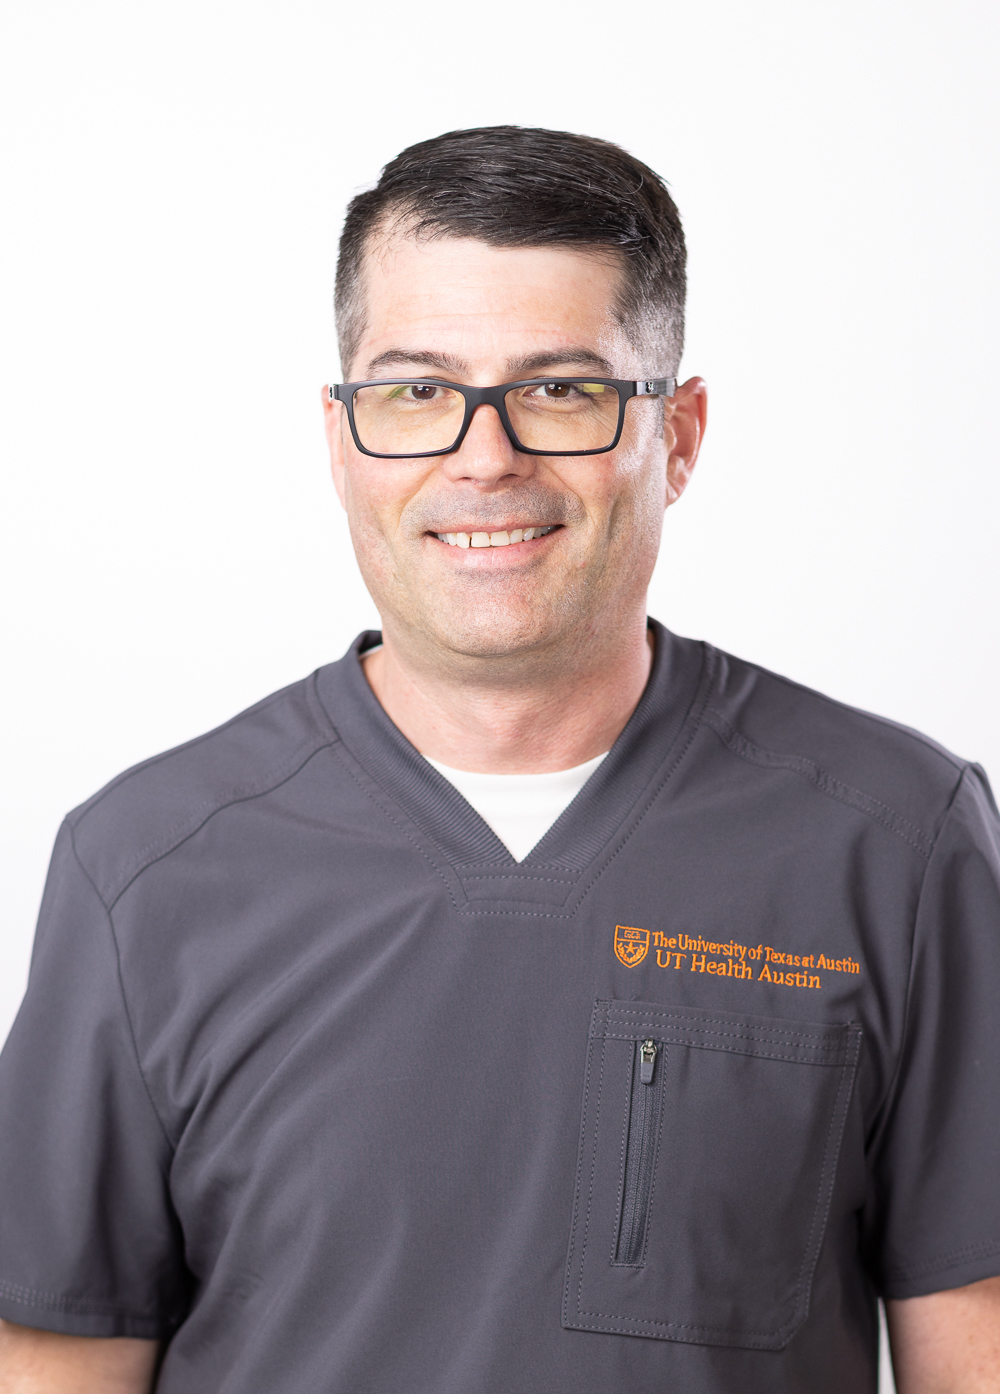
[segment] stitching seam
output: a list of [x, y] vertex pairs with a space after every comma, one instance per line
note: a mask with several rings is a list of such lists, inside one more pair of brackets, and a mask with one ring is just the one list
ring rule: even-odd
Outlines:
[[[801, 1310], [804, 1287], [818, 1257], [817, 1235], [822, 1236], [831, 1205], [841, 1138], [854, 1077], [860, 1045], [860, 1033], [855, 1030], [849, 1035], [847, 1059], [840, 1063], [841, 1076], [826, 1138], [817, 1195], [796, 1287], [795, 1309], [791, 1317], [779, 1327], [771, 1331], [747, 1330], [628, 1317], [623, 1315], [585, 1310], [581, 1304], [589, 1220], [583, 1236], [576, 1310], [580, 1317], [596, 1317], [610, 1321], [634, 1323], [631, 1327], [607, 1328], [627, 1334], [645, 1334], [652, 1327], [680, 1331], [703, 1332], [727, 1336], [732, 1342], [758, 1336], [770, 1343], [780, 1340], [802, 1320]], [[593, 1039], [598, 1037], [601, 1017], [606, 1020], [610, 1013], [606, 1002], [595, 1016]], [[596, 1174], [598, 1120], [595, 1116], [593, 1148]], [[603, 1090], [603, 1067], [598, 1097], [598, 1108]], [[809, 1063], [798, 1059], [795, 1063]]]
[[947, 809], [941, 821], [921, 882], [909, 931], [909, 961], [902, 1022], [898, 1038], [898, 1048], [891, 1076], [874, 1112], [876, 1123], [866, 1144], [866, 1153], [874, 1155], [889, 1124], [892, 1106], [903, 1070], [912, 1012], [916, 965], [916, 952], [917, 932], [933, 854], [944, 835], [960, 792], [967, 781], [968, 767], [962, 771], [949, 800]]
[[297, 746], [289, 760], [265, 779], [235, 786], [219, 798], [204, 801], [190, 814], [142, 848], [108, 888], [109, 898], [108, 903], [111, 908], [136, 877], [156, 861], [173, 851], [203, 826], [214, 815], [239, 802], [243, 802], [275, 790], [301, 770], [320, 750], [333, 747], [334, 742], [325, 738], [320, 741], [314, 738]]
[[[841, 1051], [841, 1058], [834, 1058], [827, 1060], [816, 1060], [800, 1055], [775, 1053], [760, 1050], [748, 1051], [737, 1046], [725, 1045], [694, 1040], [680, 1040], [672, 1039], [667, 1043], [697, 1049], [706, 1049], [748, 1055], [752, 1058], [772, 1059], [809, 1066], [829, 1067], [838, 1068], [846, 1062]], [[606, 1033], [606, 1038], [612, 1039], [633, 1040], [633, 1037], [617, 1036], [613, 1033]]]
[[608, 871], [636, 833], [662, 791], [686, 756], [701, 728], [715, 667], [714, 661], [715, 651], [708, 648], [704, 653], [704, 665], [697, 693], [691, 705], [691, 730], [686, 741], [651, 793], [626, 835], [578, 895], [577, 908], [581, 905], [593, 887]]
[[84, 805], [78, 821], [82, 822], [93, 810], [119, 787], [151, 767], [159, 764], [176, 754], [193, 749], [230, 728], [254, 712], [262, 713], [287, 696], [292, 689], [303, 684], [301, 680], [272, 694], [256, 705], [236, 715], [209, 731], [160, 753], [123, 772], [113, 779], [89, 801]]
[[[413, 847], [432, 869], [442, 882], [455, 913], [461, 913], [460, 907], [446, 878], [439, 867], [420, 844], [390, 811], [357, 776], [352, 766], [353, 755], [345, 763], [349, 775], [361, 790], [381, 811], [397, 830]], [[338, 753], [344, 750], [342, 743], [337, 747]], [[368, 779], [372, 778], [365, 772]]]
[[119, 1303], [109, 1302], [86, 1302], [59, 1294], [36, 1290], [0, 1281], [0, 1295], [27, 1306], [70, 1313], [101, 1315], [128, 1315], [145, 1322], [157, 1321], [156, 1313], [143, 1313]]
[[[693, 1022], [704, 1022], [705, 1026], [743, 1026], [752, 1033], [758, 1031], [761, 1035], [740, 1038], [769, 1040], [771, 1036], [792, 1039], [826, 1041], [834, 1031], [842, 1033], [848, 1024], [834, 1023], [825, 1032], [798, 1032], [776, 1027], [766, 1027], [756, 1028], [745, 1023], [721, 1018], [711, 1018], [684, 1012], [666, 1012], [653, 1009], [641, 1011], [607, 1004], [604, 1014], [609, 1019], [628, 1016], [650, 1019], [655, 1018]], [[715, 1032], [710, 1034], [739, 1034], [732, 1032]], [[821, 1048], [835, 1048], [831, 1046]]]
[[583, 1100], [579, 1155], [575, 1187], [570, 1240], [569, 1245], [563, 1303], [563, 1320], [568, 1323], [571, 1291], [572, 1272], [582, 1189], [586, 1149], [588, 1108], [593, 1060], [594, 1042], [592, 1039], [588, 1044]]
[[75, 830], [70, 827], [70, 841], [74, 857], [81, 872], [92, 889], [105, 914], [114, 953], [115, 971], [119, 996], [137, 1073], [154, 1116], [172, 1154], [176, 1151], [176, 1145], [156, 1105], [142, 1065], [134, 1027], [125, 990], [122, 972], [120, 948], [115, 930], [112, 913], [105, 903], [80, 858], [75, 843]]
[[[503, 868], [499, 868], [493, 873], [465, 873], [457, 866], [456, 871], [462, 881], [492, 880], [491, 881], [506, 879], [510, 873]], [[571, 887], [577, 878], [564, 877], [524, 876], [519, 876], [512, 879], [515, 885], [528, 881], [560, 885]]]
[[[853, 1037], [852, 1044], [853, 1048], [843, 1066], [835, 1106], [828, 1131], [818, 1194], [808, 1241], [802, 1262], [797, 1289], [800, 1295], [804, 1295], [804, 1314], [808, 1311], [810, 1279], [818, 1259], [819, 1247], [828, 1219], [831, 1205], [842, 1136], [856, 1067], [860, 1038], [859, 1034]], [[824, 1189], [826, 1193], [825, 1204], [823, 1200]]]
[[635, 1064], [634, 1042], [631, 1060], [631, 1068], [628, 1074], [625, 1095], [624, 1119], [620, 1149], [619, 1181], [617, 1191], [619, 1197], [612, 1225], [613, 1240], [610, 1262], [615, 1265], [621, 1231], [625, 1194], [625, 1180], [627, 1157], [627, 1142], [631, 1121], [633, 1080]]
[[939, 1270], [944, 1271], [965, 1260], [980, 1257], [990, 1257], [1000, 1252], [1000, 1240], [994, 1240], [972, 1245], [943, 1257], [927, 1261], [911, 1268], [887, 1270], [886, 1281], [904, 1281], [908, 1278], [914, 1278]]
[[826, 1040], [831, 1032], [841, 1030], [844, 1024], [834, 1022], [830, 1027], [818, 1032], [795, 1031], [775, 1026], [756, 1028], [742, 1021], [729, 1018], [713, 1018], [689, 1011], [665, 1011], [652, 1007], [641, 1010], [622, 1005], [617, 1007], [608, 1002], [607, 1012], [608, 1018], [615, 1017], [635, 1016], [640, 1018], [653, 1017], [683, 1021], [703, 1022], [707, 1025], [746, 1025], [749, 1030], [765, 1030], [774, 1035], [785, 1036], [794, 1039]]
[[653, 1207], [662, 1135], [665, 1125], [665, 1113], [663, 1093], [663, 1082], [669, 1050], [664, 1046], [660, 1066], [661, 1072], [655, 1102], [657, 1110], [657, 1121], [653, 1167], [643, 1240], [641, 1264], [645, 1265], [650, 1230], [652, 1223]]
[[[836, 779], [806, 757], [786, 756], [757, 745], [743, 736], [715, 709], [706, 709], [704, 716], [705, 722], [732, 752], [749, 763], [761, 766], [788, 770], [800, 775], [825, 794], [866, 814], [909, 845], [926, 861], [929, 857], [934, 842], [926, 833], [877, 799]], [[913, 836], [907, 835], [906, 828]]]
[[[522, 910], [513, 908], [498, 910], [488, 910], [469, 904], [458, 913], [481, 916], [569, 919], [573, 917], [593, 888], [611, 867], [636, 833], [664, 788], [685, 758], [700, 730], [704, 711], [707, 704], [716, 662], [716, 651], [703, 645], [703, 668], [695, 696], [692, 700], [686, 720], [691, 722], [691, 729], [685, 742], [653, 788], [637, 815], [631, 810], [632, 824], [620, 843], [595, 872], [590, 881], [577, 892], [573, 908], [553, 911]], [[613, 839], [613, 835], [600, 851], [605, 851]]]
[[590, 1221], [597, 1164], [597, 1139], [599, 1132], [600, 1107], [603, 1096], [603, 1086], [606, 1052], [606, 1047], [602, 1049], [601, 1069], [594, 1120], [593, 1158], [587, 1211], [581, 1245], [580, 1273], [577, 1297], [577, 1309], [581, 1311], [583, 1278]]

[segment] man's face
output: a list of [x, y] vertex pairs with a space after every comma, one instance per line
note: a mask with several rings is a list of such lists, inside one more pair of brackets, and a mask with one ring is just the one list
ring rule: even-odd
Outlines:
[[[360, 568], [392, 641], [426, 654], [540, 660], [543, 654], [586, 642], [605, 626], [626, 623], [643, 604], [659, 543], [664, 506], [679, 494], [693, 460], [670, 458], [675, 445], [674, 408], [653, 397], [630, 401], [620, 445], [607, 454], [568, 458], [522, 455], [510, 444], [493, 407], [479, 407], [460, 449], [445, 456], [407, 460], [372, 459], [357, 451], [341, 404], [327, 403], [327, 425], [336, 487], [347, 512]], [[619, 282], [617, 261], [586, 251], [548, 248], [495, 248], [473, 239], [444, 238], [420, 242], [401, 235], [368, 255], [365, 276], [366, 328], [349, 372], [350, 381], [397, 377], [430, 377], [480, 386], [552, 374], [641, 378], [657, 370], [627, 342], [613, 314]], [[504, 535], [535, 529], [531, 540], [484, 547], [448, 545], [446, 533]]]

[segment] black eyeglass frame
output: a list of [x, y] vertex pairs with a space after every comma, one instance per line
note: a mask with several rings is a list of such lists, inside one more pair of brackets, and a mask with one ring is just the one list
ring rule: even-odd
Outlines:
[[[607, 453], [617, 447], [623, 430], [626, 406], [634, 397], [655, 396], [673, 397], [677, 389], [676, 378], [621, 380], [588, 375], [573, 377], [548, 377], [523, 380], [485, 387], [476, 387], [435, 378], [396, 378], [328, 385], [329, 401], [339, 400], [345, 407], [353, 439], [360, 452], [373, 458], [392, 459], [417, 459], [449, 454], [460, 448], [469, 429], [475, 410], [482, 405], [490, 405], [496, 410], [508, 439], [518, 452], [530, 455], [568, 457]], [[518, 388], [543, 385], [569, 385], [584, 381], [616, 388], [618, 394], [618, 420], [614, 438], [609, 445], [591, 450], [561, 451], [532, 449], [521, 444], [510, 421], [505, 402], [506, 393]], [[354, 393], [363, 388], [388, 385], [423, 385], [448, 388], [462, 394], [465, 400], [464, 417], [456, 439], [448, 448], [411, 454], [376, 452], [365, 447], [359, 437], [354, 418]]]

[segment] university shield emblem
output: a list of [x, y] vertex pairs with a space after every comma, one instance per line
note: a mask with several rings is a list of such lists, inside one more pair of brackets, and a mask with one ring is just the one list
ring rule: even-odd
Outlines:
[[649, 944], [649, 931], [644, 929], [620, 925], [615, 928], [614, 950], [617, 957], [626, 967], [638, 966], [646, 956]]

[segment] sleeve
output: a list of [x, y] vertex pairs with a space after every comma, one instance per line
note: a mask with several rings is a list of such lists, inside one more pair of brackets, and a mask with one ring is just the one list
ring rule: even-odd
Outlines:
[[173, 1152], [143, 1083], [122, 992], [110, 916], [75, 855], [70, 828], [64, 825], [57, 840], [41, 909], [26, 995], [0, 1058], [0, 1317], [23, 1325], [76, 1335], [157, 1338], [168, 1337], [186, 1312], [188, 1283], [179, 1228], [171, 1206], [167, 1176]]
[[906, 1298], [960, 1286], [1000, 1274], [1000, 820], [984, 773], [970, 766], [961, 781], [927, 867], [916, 917], [905, 1029], [892, 1092], [871, 1160], [872, 1189], [865, 1215], [868, 1246], [877, 1285], [885, 1298]]

